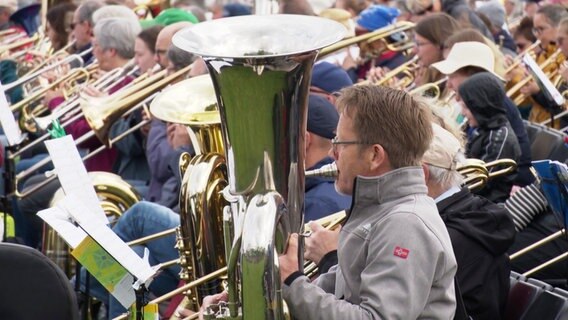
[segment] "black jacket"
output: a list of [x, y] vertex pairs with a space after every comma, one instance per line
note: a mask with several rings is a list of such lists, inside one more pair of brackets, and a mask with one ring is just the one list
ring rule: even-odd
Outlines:
[[466, 188], [442, 201], [437, 204], [440, 215], [448, 230], [458, 265], [457, 278], [468, 315], [477, 320], [497, 320], [503, 317], [509, 289], [509, 280], [510, 268], [507, 250], [514, 240], [515, 232], [513, 221], [505, 209], [481, 197], [473, 195]]
[[[486, 162], [507, 158], [519, 162], [521, 153], [518, 140], [507, 118], [504, 102], [505, 94], [502, 83], [494, 76], [486, 71], [472, 76], [461, 84], [459, 88], [460, 97], [476, 119], [478, 126], [467, 139], [466, 157], [480, 159]], [[505, 176], [492, 178], [478, 194], [494, 202], [504, 202], [508, 197], [517, 174], [510, 174]]]

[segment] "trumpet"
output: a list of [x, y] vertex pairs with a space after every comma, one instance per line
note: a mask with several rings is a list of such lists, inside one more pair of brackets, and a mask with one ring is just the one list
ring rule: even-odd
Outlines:
[[505, 73], [506, 74], [507, 74], [512, 71], [520, 65], [525, 55], [528, 54], [534, 53], [534, 50], [538, 48], [541, 44], [540, 40], [537, 40], [517, 56], [514, 58], [513, 62], [510, 66], [506, 68]]

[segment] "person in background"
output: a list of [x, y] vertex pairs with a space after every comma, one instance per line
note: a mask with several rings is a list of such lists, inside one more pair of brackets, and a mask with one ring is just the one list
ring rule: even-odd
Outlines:
[[46, 33], [48, 38], [50, 39], [51, 45], [54, 51], [58, 51], [67, 46], [72, 29], [73, 23], [73, 17], [76, 7], [74, 3], [63, 3], [48, 9], [47, 16]]
[[[473, 75], [463, 82], [458, 89], [458, 94], [462, 102], [462, 114], [467, 118], [468, 124], [472, 130], [468, 137], [466, 152], [467, 158], [474, 158], [489, 162], [506, 158], [518, 162], [521, 154], [517, 138], [507, 118], [507, 111], [504, 103], [505, 93], [503, 85], [499, 79], [490, 72], [481, 72]], [[491, 179], [477, 194], [497, 203], [504, 202], [509, 196], [517, 173]]]
[[135, 56], [134, 56], [136, 64], [140, 69], [140, 73], [144, 73], [150, 70], [157, 64], [155, 58], [155, 47], [157, 38], [159, 33], [163, 28], [161, 25], [155, 25], [157, 26], [150, 27], [141, 31], [138, 35], [135, 42]]

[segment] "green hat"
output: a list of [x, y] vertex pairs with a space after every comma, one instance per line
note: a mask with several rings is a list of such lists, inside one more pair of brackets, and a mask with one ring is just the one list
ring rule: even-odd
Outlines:
[[140, 22], [143, 29], [145, 29], [157, 25], [167, 26], [174, 23], [187, 21], [195, 24], [198, 23], [198, 19], [192, 14], [182, 9], [176, 8], [168, 8], [170, 9], [163, 10], [158, 16], [153, 19], [149, 20], [143, 20]]

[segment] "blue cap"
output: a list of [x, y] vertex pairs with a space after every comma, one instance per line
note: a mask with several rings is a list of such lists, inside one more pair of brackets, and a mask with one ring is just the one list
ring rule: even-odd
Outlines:
[[357, 24], [361, 27], [369, 31], [373, 31], [384, 27], [395, 22], [396, 18], [400, 15], [400, 11], [396, 8], [388, 7], [380, 5], [372, 5], [366, 9], [361, 12], [357, 20]]
[[311, 85], [323, 90], [329, 93], [337, 92], [346, 87], [353, 85], [353, 83], [347, 72], [340, 67], [328, 62], [320, 62], [315, 65], [313, 69], [312, 74]]
[[231, 3], [223, 6], [223, 17], [230, 17], [237, 16], [250, 15], [252, 14], [251, 7], [245, 5], [240, 3]]
[[309, 96], [308, 111], [307, 131], [317, 135], [329, 139], [334, 139], [339, 117], [338, 112], [334, 105], [321, 96], [311, 94]]

